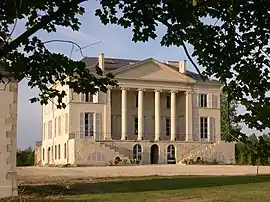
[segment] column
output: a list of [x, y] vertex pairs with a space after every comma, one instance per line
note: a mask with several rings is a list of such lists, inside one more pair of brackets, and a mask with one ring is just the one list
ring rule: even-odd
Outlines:
[[126, 88], [122, 88], [122, 94], [121, 111], [121, 123], [122, 121], [121, 128], [122, 126], [121, 133], [121, 140], [126, 140], [127, 138], [127, 90]]
[[157, 89], [155, 91], [155, 141], [159, 141], [160, 137], [160, 96], [161, 90]]
[[185, 121], [186, 125], [185, 123], [186, 131], [186, 141], [192, 141], [193, 139], [193, 121], [192, 112], [193, 114], [192, 109], [192, 90], [191, 92], [190, 90], [185, 92], [186, 99], [185, 110]]
[[170, 140], [173, 141], [175, 141], [176, 135], [176, 95], [177, 91], [173, 91], [175, 90], [171, 91], [171, 114], [170, 118], [171, 124], [171, 136]]
[[110, 85], [107, 90], [106, 99], [106, 115], [105, 113], [106, 121], [106, 134], [104, 134], [104, 138], [107, 140], [111, 140], [112, 139], [111, 122], [111, 91], [112, 87]]
[[141, 140], [143, 139], [144, 127], [144, 112], [143, 107], [144, 109], [143, 103], [144, 105], [143, 100], [144, 91], [143, 89], [139, 89], [138, 92], [138, 139], [136, 140]]

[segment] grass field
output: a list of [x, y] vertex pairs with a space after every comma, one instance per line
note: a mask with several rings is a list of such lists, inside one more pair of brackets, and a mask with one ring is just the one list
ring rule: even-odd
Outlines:
[[218, 176], [218, 177], [194, 176], [158, 177], [158, 176], [134, 178], [118, 178], [98, 180], [89, 182], [85, 181], [82, 182], [74, 181], [70, 183], [61, 183], [46, 185], [25, 185], [19, 188], [22, 197], [12, 201], [91, 201], [101, 202], [105, 201], [120, 202], [139, 202], [143, 201], [152, 202], [178, 202], [209, 201], [230, 202], [236, 201], [247, 202], [265, 202], [270, 201], [270, 175], [262, 175], [260, 176]]

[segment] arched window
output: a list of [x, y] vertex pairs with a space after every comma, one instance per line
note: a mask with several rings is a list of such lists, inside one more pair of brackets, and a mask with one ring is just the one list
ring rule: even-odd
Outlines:
[[133, 151], [133, 159], [140, 160], [142, 160], [142, 149], [141, 145], [137, 144], [135, 146], [134, 144]]
[[58, 159], [60, 159], [61, 155], [60, 144], [58, 146]]
[[174, 145], [169, 145], [167, 148], [167, 159], [175, 159], [175, 149]]
[[67, 151], [67, 146], [65, 142], [64, 147], [64, 159], [66, 159]]

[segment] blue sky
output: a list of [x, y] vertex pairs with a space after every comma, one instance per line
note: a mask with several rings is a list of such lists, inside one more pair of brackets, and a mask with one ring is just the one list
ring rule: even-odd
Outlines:
[[[84, 55], [89, 56], [97, 56], [101, 53], [105, 53], [105, 57], [114, 57], [136, 59], [144, 59], [152, 57], [160, 61], [173, 60], [180, 60], [187, 59], [182, 49], [177, 47], [162, 47], [160, 44], [160, 38], [167, 30], [163, 27], [159, 27], [157, 31], [159, 38], [155, 40], [152, 40], [146, 43], [136, 43], [132, 42], [132, 33], [130, 29], [125, 29], [121, 27], [110, 25], [103, 26], [99, 19], [94, 16], [94, 10], [99, 7], [99, 3], [96, 1], [89, 1], [83, 4], [86, 9], [86, 14], [81, 19], [82, 24], [80, 32], [74, 32], [68, 28], [59, 28], [56, 33], [51, 34], [41, 31], [36, 34], [44, 41], [54, 39], [72, 40], [82, 46], [84, 46], [101, 40], [102, 42], [88, 48], [84, 49]], [[32, 97], [37, 95], [38, 91], [35, 89], [29, 89], [27, 85], [27, 80], [22, 80], [19, 85], [18, 137], [18, 148], [26, 148], [30, 146], [34, 146], [36, 141], [41, 140], [42, 125], [41, 122], [41, 106], [38, 104], [31, 104], [29, 100]], [[47, 45], [52, 51], [59, 52], [69, 55], [72, 47], [70, 44], [58, 43], [55, 43]], [[25, 30], [23, 21], [17, 24], [14, 36], [15, 37]], [[78, 59], [82, 59], [78, 51], [74, 51], [71, 58]], [[188, 69], [192, 71], [196, 71], [188, 61]]]

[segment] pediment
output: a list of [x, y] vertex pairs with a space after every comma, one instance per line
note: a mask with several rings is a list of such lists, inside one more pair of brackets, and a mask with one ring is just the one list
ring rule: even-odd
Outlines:
[[135, 79], [153, 81], [163, 81], [171, 82], [192, 83], [196, 83], [196, 81], [186, 75], [183, 74], [169, 67], [164, 64], [157, 61], [151, 58], [146, 60], [124, 67], [114, 72], [113, 72], [116, 78], [123, 79]]

